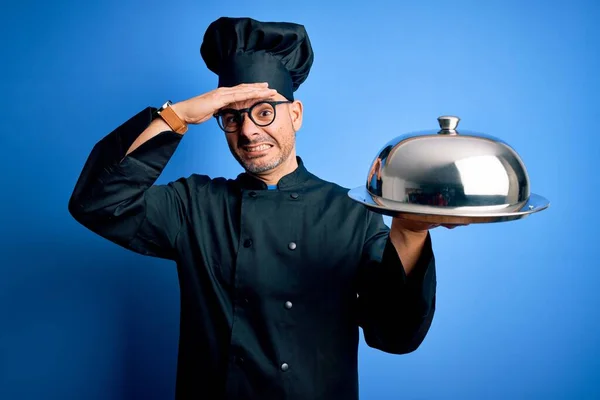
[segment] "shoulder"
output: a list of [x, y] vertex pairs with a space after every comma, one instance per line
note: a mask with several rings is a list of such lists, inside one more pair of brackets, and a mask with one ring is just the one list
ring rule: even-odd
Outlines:
[[350, 223], [357, 228], [362, 227], [364, 234], [375, 231], [387, 231], [387, 227], [381, 214], [375, 213], [363, 205], [353, 200], [349, 195], [350, 189], [334, 182], [328, 181], [318, 177], [312, 180], [312, 190], [317, 200], [323, 206], [316, 209], [326, 210], [325, 213], [329, 218]]
[[334, 182], [326, 180], [315, 175], [313, 175], [313, 179], [311, 181], [311, 190], [315, 192], [331, 205], [335, 205], [337, 207], [342, 207], [348, 210], [351, 210], [366, 217], [369, 213], [368, 209], [350, 198], [349, 194], [350, 188], [346, 187]]
[[346, 198], [350, 199], [348, 193], [350, 189], [339, 184], [322, 178], [316, 175], [311, 173], [310, 186], [317, 190], [325, 191], [329, 192], [334, 196], [342, 198]]

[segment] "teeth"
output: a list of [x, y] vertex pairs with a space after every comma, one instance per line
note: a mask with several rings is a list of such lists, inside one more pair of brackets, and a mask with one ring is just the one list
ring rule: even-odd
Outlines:
[[266, 150], [270, 148], [272, 146], [264, 144], [254, 147], [248, 147], [245, 149], [249, 152], [254, 152]]

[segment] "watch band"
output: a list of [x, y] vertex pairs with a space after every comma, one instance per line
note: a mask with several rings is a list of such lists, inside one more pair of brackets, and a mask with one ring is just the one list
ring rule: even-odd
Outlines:
[[157, 110], [156, 114], [162, 118], [173, 131], [179, 134], [183, 134], [187, 131], [188, 127], [186, 123], [179, 117], [171, 107], [172, 103], [171, 101], [167, 101], [161, 108]]

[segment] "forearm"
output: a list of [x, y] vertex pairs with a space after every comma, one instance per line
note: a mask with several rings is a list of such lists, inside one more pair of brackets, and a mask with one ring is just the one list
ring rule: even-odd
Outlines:
[[[129, 147], [125, 155], [128, 155], [137, 149], [142, 145], [158, 135], [166, 131], [170, 131], [171, 129], [167, 123], [161, 118], [155, 118], [147, 127], [135, 140]], [[176, 103], [171, 106], [173, 110], [177, 114], [181, 117], [182, 114], [179, 110], [181, 106], [181, 103]]]
[[413, 231], [406, 229], [402, 229], [397, 226], [397, 222], [392, 221], [392, 228], [390, 232], [390, 239], [395, 248], [407, 276], [411, 276], [420, 258], [427, 239], [428, 231]]

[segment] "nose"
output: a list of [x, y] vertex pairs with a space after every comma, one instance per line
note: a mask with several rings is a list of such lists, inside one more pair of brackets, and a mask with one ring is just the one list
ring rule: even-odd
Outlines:
[[259, 135], [258, 128], [254, 123], [249, 117], [248, 114], [244, 114], [242, 124], [239, 131], [241, 136], [245, 136], [250, 139], [253, 135]]

